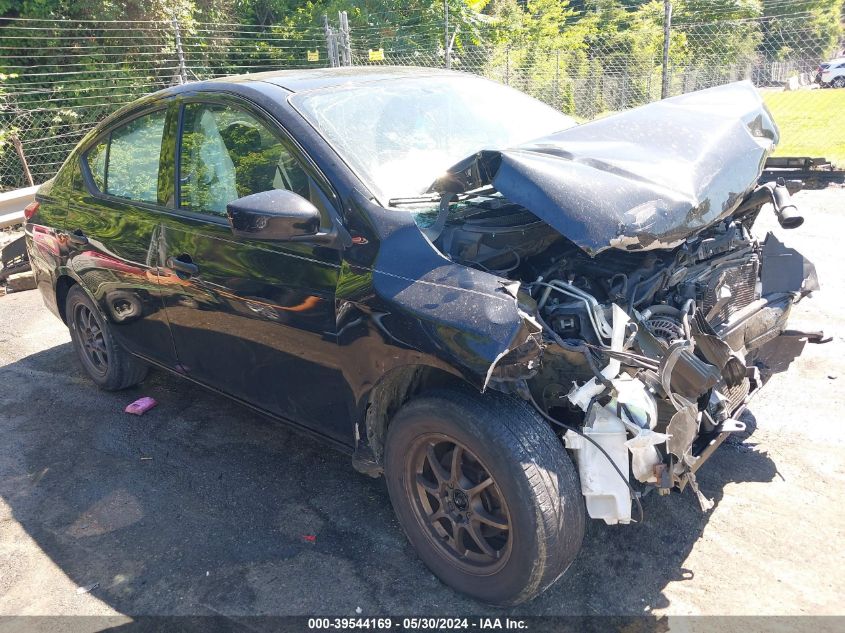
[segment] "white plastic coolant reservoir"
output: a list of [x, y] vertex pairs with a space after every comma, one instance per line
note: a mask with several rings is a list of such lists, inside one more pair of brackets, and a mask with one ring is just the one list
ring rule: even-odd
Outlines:
[[631, 501], [629, 488], [626, 484], [629, 476], [628, 450], [625, 443], [627, 439], [626, 430], [622, 420], [616, 416], [614, 410], [608, 406], [603, 407], [592, 406], [589, 423], [582, 431], [604, 449], [625, 477], [624, 482], [605, 456], [589, 441], [569, 431], [566, 435], [567, 448], [574, 449], [580, 477], [582, 490], [589, 516], [595, 519], [602, 519], [608, 524], [629, 523], [631, 519]]

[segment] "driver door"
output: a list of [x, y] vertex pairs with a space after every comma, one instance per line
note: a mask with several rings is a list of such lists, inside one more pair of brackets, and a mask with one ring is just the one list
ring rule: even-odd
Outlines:
[[159, 279], [181, 371], [189, 377], [261, 409], [346, 442], [349, 434], [344, 414], [353, 399], [337, 363], [335, 291], [340, 269], [340, 252], [313, 244], [260, 241], [233, 236], [226, 217], [226, 204], [239, 198], [270, 189], [287, 189], [310, 200], [330, 222], [329, 214], [334, 212], [325, 191], [327, 185], [276, 123], [229, 96], [182, 103], [181, 130], [176, 156], [177, 210], [164, 221], [160, 235], [164, 264]]

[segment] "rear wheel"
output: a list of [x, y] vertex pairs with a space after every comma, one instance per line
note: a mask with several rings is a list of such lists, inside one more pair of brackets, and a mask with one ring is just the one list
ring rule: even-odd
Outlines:
[[391, 500], [401, 525], [423, 561], [446, 584], [477, 599], [493, 604], [512, 605], [532, 599], [557, 579], [571, 563], [580, 548], [584, 530], [584, 508], [576, 472], [559, 439], [529, 405], [494, 392], [483, 396], [467, 391], [439, 391], [409, 402], [398, 412], [388, 429], [385, 473]]
[[845, 88], [845, 77], [836, 77], [831, 83], [832, 86], [836, 88]]
[[148, 366], [141, 360], [133, 356], [117, 345], [111, 333], [109, 324], [86, 293], [76, 284], [67, 294], [65, 311], [73, 345], [84, 368], [93, 381], [103, 390], [119, 390], [133, 386], [143, 381], [148, 371]]

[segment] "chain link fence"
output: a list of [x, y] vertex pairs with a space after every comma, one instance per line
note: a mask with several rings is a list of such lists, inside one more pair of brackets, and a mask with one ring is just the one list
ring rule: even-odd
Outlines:
[[[661, 99], [664, 74], [671, 95], [745, 79], [757, 85], [783, 131], [779, 155], [825, 157], [845, 168], [845, 132], [834, 124], [845, 109], [845, 89], [821, 89], [814, 83], [819, 63], [840, 53], [842, 43], [808, 26], [809, 16], [798, 14], [784, 18], [710, 22], [680, 21], [671, 26], [667, 63], [663, 59], [664, 29], [662, 23], [643, 24], [625, 38], [589, 38], [563, 51], [535, 45], [496, 44], [476, 33], [473, 44], [463, 44], [435, 21], [404, 27], [351, 29], [342, 14], [335, 29], [326, 19], [323, 24], [305, 29], [180, 21], [98, 23], [79, 21], [37, 20], [3, 20], [0, 29], [0, 191], [29, 185], [24, 160], [36, 184], [52, 177], [69, 152], [92, 126], [122, 105], [154, 90], [187, 81], [266, 70], [344, 65], [399, 65], [443, 67], [479, 74], [522, 90], [583, 121]], [[441, 45], [432, 45], [432, 33], [442, 33]]]
[[0, 191], [29, 186], [24, 160], [36, 185], [52, 177], [71, 150], [96, 123], [125, 104], [153, 91], [186, 81], [283, 68], [328, 66], [325, 37], [321, 28], [292, 35], [282, 29], [253, 27], [234, 24], [179, 23], [175, 21], [102, 23], [46, 20], [0, 20], [0, 137]]

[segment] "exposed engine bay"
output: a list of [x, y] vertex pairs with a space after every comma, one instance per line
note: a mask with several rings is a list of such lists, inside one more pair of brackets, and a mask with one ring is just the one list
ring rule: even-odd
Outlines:
[[752, 190], [730, 215], [672, 248], [641, 250], [608, 249], [592, 256], [528, 211], [488, 188], [443, 199], [439, 209], [421, 213], [419, 224], [439, 250], [454, 261], [518, 282], [517, 297], [526, 316], [538, 330], [491, 368], [488, 386], [522, 395], [556, 426], [577, 461], [589, 515], [612, 524], [632, 521], [632, 502], [649, 486], [664, 494], [690, 486], [704, 510], [711, 506], [696, 484], [695, 472], [729, 434], [746, 429], [738, 418], [762, 381], [755, 355], [766, 344], [784, 333], [792, 304], [818, 287], [813, 266], [798, 253], [783, 246], [772, 233], [759, 242], [750, 231], [760, 211], [770, 202], [783, 228], [794, 228], [803, 223], [783, 183], [770, 183]]
[[727, 436], [746, 429], [739, 416], [767, 376], [766, 356], [782, 337], [821, 343], [824, 335], [786, 330], [792, 304], [819, 288], [813, 265], [770, 233], [760, 240], [751, 231], [760, 212], [771, 206], [782, 228], [795, 229], [803, 223], [784, 181], [758, 184], [767, 158], [779, 140], [777, 126], [751, 83], [741, 82], [663, 100], [505, 149], [480, 151], [451, 166], [419, 199], [395, 201], [410, 208], [422, 233], [451, 262], [495, 275], [502, 289], [515, 301], [522, 323], [488, 370], [484, 387], [519, 394], [556, 429], [577, 463], [589, 516], [611, 524], [632, 522], [632, 505], [645, 490], [693, 489], [704, 511], [711, 506], [697, 485], [695, 473]]

